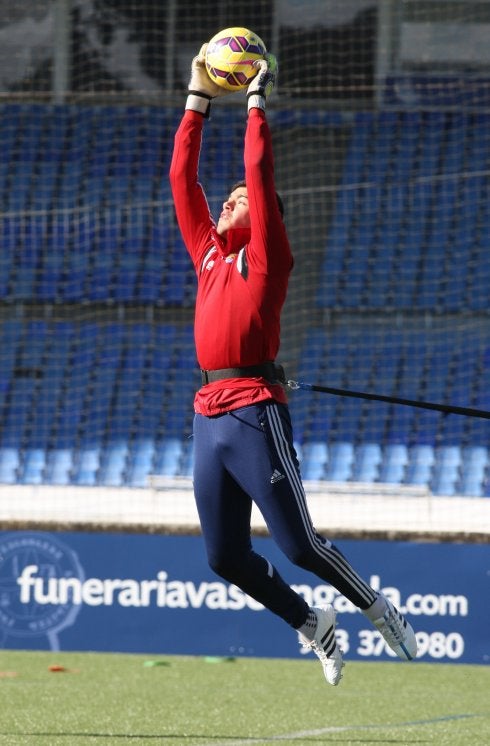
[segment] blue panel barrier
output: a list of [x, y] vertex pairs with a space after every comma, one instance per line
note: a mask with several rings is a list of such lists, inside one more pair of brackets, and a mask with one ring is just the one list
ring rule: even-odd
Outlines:
[[[201, 537], [117, 534], [18, 532], [0, 533], [0, 635], [3, 648], [207, 655], [233, 655], [296, 658], [301, 656], [294, 631], [236, 588], [216, 577], [207, 567]], [[489, 664], [490, 642], [488, 635], [488, 594], [490, 550], [486, 545], [369, 541], [338, 541], [338, 545], [376, 588], [380, 588], [408, 615], [417, 633], [420, 661]], [[338, 635], [348, 660], [392, 660], [394, 653], [388, 654], [378, 633], [352, 605], [327, 584], [289, 564], [270, 539], [258, 537], [253, 544], [311, 604], [333, 603], [338, 613]]]

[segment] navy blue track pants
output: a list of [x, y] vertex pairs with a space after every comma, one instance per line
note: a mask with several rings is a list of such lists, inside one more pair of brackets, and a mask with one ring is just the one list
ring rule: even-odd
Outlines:
[[291, 589], [267, 559], [255, 553], [252, 547], [250, 523], [253, 501], [262, 514], [272, 537], [291, 562], [315, 574], [322, 580], [332, 585], [359, 608], [365, 609], [376, 600], [376, 593], [357, 573], [334, 545], [315, 531], [308, 510], [297, 461], [288, 406], [268, 401], [211, 417], [196, 414], [194, 420], [194, 492], [210, 567], [220, 576], [237, 586], [293, 627], [298, 628], [305, 622], [309, 609], [303, 598]]

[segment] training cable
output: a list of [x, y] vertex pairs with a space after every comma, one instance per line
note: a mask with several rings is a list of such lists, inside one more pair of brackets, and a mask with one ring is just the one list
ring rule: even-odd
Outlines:
[[302, 389], [340, 396], [358, 398], [420, 408], [437, 411], [447, 414], [454, 414], [479, 418], [490, 419], [490, 411], [467, 407], [463, 407], [447, 404], [436, 403], [383, 395], [324, 386], [291, 380], [287, 380], [287, 385], [292, 390]]

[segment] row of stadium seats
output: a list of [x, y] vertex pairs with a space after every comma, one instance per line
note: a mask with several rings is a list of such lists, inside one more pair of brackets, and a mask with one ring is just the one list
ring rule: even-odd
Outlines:
[[[181, 443], [191, 431], [192, 390], [196, 383], [192, 328], [188, 326], [137, 324], [132, 325], [83, 323], [5, 322], [1, 330], [1, 367], [0, 404], [3, 416], [0, 431], [0, 482], [72, 484], [145, 484], [148, 473], [186, 470], [185, 463], [176, 457], [175, 443]], [[152, 442], [152, 455], [149, 461], [145, 444]]]
[[[194, 353], [192, 327], [158, 323], [29, 322], [18, 320], [0, 324], [0, 482], [144, 486], [150, 474], [190, 475], [192, 470], [192, 397], [199, 382]], [[379, 481], [427, 485], [437, 494], [490, 495], [490, 421], [350, 398], [299, 391], [291, 394], [291, 408], [297, 444], [305, 479]], [[488, 373], [490, 366], [490, 339], [477, 343], [460, 331], [440, 345], [441, 334], [428, 332], [400, 348], [396, 333], [378, 329], [377, 336], [346, 326], [330, 332], [312, 331], [307, 339], [298, 380], [323, 383], [328, 375], [328, 385], [361, 391], [366, 389], [415, 399], [443, 397], [445, 402], [489, 410]]]
[[318, 296], [319, 304], [326, 307], [382, 309], [388, 307], [457, 311], [462, 309], [487, 310], [490, 269], [486, 248], [490, 234], [490, 208], [487, 164], [490, 158], [489, 115], [456, 112], [411, 111], [359, 114], [346, 157], [333, 220], [330, 228]]
[[416, 445], [409, 447], [404, 444], [394, 444], [382, 446], [378, 443], [364, 443], [356, 447], [353, 443], [348, 441], [329, 444], [321, 442], [310, 442], [300, 450], [303, 478], [307, 480], [318, 480], [376, 482], [427, 486], [434, 495], [489, 496], [488, 473], [490, 466], [490, 453], [488, 448], [483, 446], [471, 446], [464, 448], [457, 446], [443, 446], [436, 448], [430, 445]]
[[[490, 423], [488, 419], [450, 414], [444, 415], [430, 410], [356, 398], [298, 392], [290, 404], [302, 459], [302, 471], [305, 479], [352, 480], [426, 485], [436, 494], [490, 495]], [[490, 367], [490, 341], [487, 336], [478, 340], [463, 329], [459, 330], [405, 331], [402, 341], [396, 329], [343, 323], [327, 334], [323, 329], [311, 330], [307, 336], [298, 379], [307, 383], [322, 382], [329, 387], [362, 393], [366, 391], [418, 401], [426, 401], [490, 411], [490, 395], [487, 385]]]
[[[4, 244], [0, 259], [0, 300], [52, 302], [99, 301], [192, 305], [194, 290], [193, 276], [175, 226], [167, 176], [173, 136], [181, 110], [128, 107], [95, 107], [6, 104], [0, 107], [2, 158], [0, 165], [0, 228]], [[487, 249], [490, 232], [490, 204], [486, 166], [490, 156], [490, 113], [393, 112], [357, 113], [350, 125], [350, 137], [328, 234], [324, 236], [324, 256], [316, 300], [321, 308], [383, 308], [487, 311], [490, 270]], [[223, 185], [232, 182], [241, 170], [243, 111], [216, 108], [208, 127], [201, 173], [213, 209], [222, 197]], [[282, 133], [297, 126], [347, 128], [346, 122], [331, 112], [299, 112], [295, 114], [271, 111], [270, 120]], [[237, 142], [231, 157], [224, 159], [219, 144], [225, 120], [227, 142]]]
[[[380, 394], [414, 400], [435, 402], [490, 411], [490, 392], [488, 388], [490, 365], [490, 340], [487, 326], [471, 335], [466, 328], [437, 328], [425, 331], [404, 329], [403, 337], [387, 323], [376, 326], [345, 321], [331, 330], [313, 329], [308, 332], [305, 342], [299, 378], [307, 382], [327, 381], [329, 387], [359, 391], [374, 391]], [[293, 400], [291, 406], [300, 440], [309, 439], [318, 440], [317, 434], [326, 442], [337, 441], [417, 444], [450, 446], [463, 444], [487, 446], [490, 441], [490, 425], [488, 419], [450, 414], [442, 416], [434, 411], [354, 398], [325, 396], [321, 393], [309, 394], [309, 403], [305, 407]]]
[[0, 260], [0, 299], [12, 301], [63, 302], [105, 302], [122, 303], [131, 302], [165, 306], [189, 306], [193, 304], [195, 292], [194, 274], [175, 222], [168, 214], [168, 209], [141, 207], [130, 210], [117, 208], [107, 209], [102, 213], [68, 214], [60, 220], [48, 213], [33, 216], [5, 215], [0, 218], [3, 251]]

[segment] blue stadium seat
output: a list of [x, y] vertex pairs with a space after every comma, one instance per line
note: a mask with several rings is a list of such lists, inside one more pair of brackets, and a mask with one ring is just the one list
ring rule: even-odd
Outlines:
[[130, 195], [131, 180], [138, 147], [138, 110], [132, 107], [127, 107], [122, 118], [117, 116], [112, 112], [112, 119], [115, 124], [111, 145], [110, 158], [104, 194], [105, 201], [110, 205], [115, 204], [127, 205]]
[[173, 365], [175, 369], [173, 373], [168, 369], [162, 396], [157, 438], [155, 440], [155, 451], [154, 464], [155, 474], [163, 474], [168, 476], [181, 474], [185, 464], [187, 452], [186, 445], [192, 431], [192, 404], [195, 390], [198, 384], [198, 374], [195, 360], [193, 332], [192, 326], [187, 326], [178, 330], [174, 337], [173, 348]]
[[[87, 136], [90, 143], [90, 157], [83, 178], [84, 185], [83, 204], [92, 208], [98, 208], [104, 202], [109, 209], [113, 207], [106, 198], [106, 189], [108, 184], [113, 181], [113, 175], [110, 170], [111, 161], [115, 156], [114, 148], [116, 144], [118, 119], [112, 107], [101, 107], [90, 110], [92, 115], [88, 124]], [[72, 144], [76, 147], [77, 143]]]
[[59, 485], [68, 485], [71, 481], [71, 473], [73, 466], [74, 450], [67, 448], [58, 448], [50, 450], [47, 454], [44, 472], [44, 482], [48, 484]]
[[349, 243], [349, 231], [352, 220], [355, 214], [356, 194], [351, 185], [362, 183], [366, 159], [366, 155], [372, 136], [372, 129], [374, 125], [374, 119], [372, 115], [361, 112], [356, 115], [349, 146], [345, 159], [341, 183], [338, 188], [335, 212], [326, 247], [318, 293], [318, 302], [320, 306], [330, 307], [338, 305], [339, 300], [337, 284], [339, 280], [344, 259]]
[[138, 209], [132, 211], [120, 237], [118, 260], [114, 273], [112, 297], [117, 302], [130, 302], [138, 296], [138, 290], [139, 272], [141, 268], [146, 235], [149, 219], [149, 210]]
[[470, 309], [474, 311], [486, 311], [488, 308], [488, 288], [490, 285], [490, 262], [488, 262], [488, 237], [490, 234], [490, 207], [487, 195], [485, 195], [481, 211], [481, 215], [479, 221], [479, 239], [474, 249], [472, 259], [474, 268], [470, 288], [468, 303]]
[[106, 429], [106, 443], [104, 447], [99, 477], [99, 483], [107, 485], [117, 486], [125, 483], [126, 470], [130, 454], [130, 437], [134, 430], [134, 425], [137, 415], [137, 406], [141, 397], [145, 395], [143, 377], [145, 372], [149, 346], [151, 338], [151, 327], [147, 324], [136, 324], [126, 329], [121, 343], [123, 348], [120, 365], [112, 392], [112, 406]]
[[410, 181], [415, 161], [421, 123], [421, 113], [412, 111], [399, 114], [399, 133], [394, 146], [389, 176], [386, 185], [385, 204], [380, 212], [380, 222], [377, 238], [378, 246], [376, 260], [373, 264], [367, 288], [367, 305], [371, 308], [381, 308], [396, 304], [400, 282], [400, 272], [405, 262], [405, 252], [400, 252], [403, 242], [403, 234], [410, 209]]
[[175, 223], [169, 228], [167, 254], [165, 261], [160, 298], [165, 304], [172, 305], [192, 305], [195, 293], [190, 294], [190, 290], [194, 290], [195, 284], [195, 274], [194, 269], [190, 261], [177, 225]]
[[178, 476], [181, 472], [180, 466], [183, 454], [183, 440], [179, 437], [163, 437], [158, 443], [156, 447], [155, 460], [155, 473], [165, 476]]
[[19, 129], [19, 105], [10, 105], [2, 107], [0, 119], [0, 135], [2, 146], [2, 157], [0, 160], [0, 196], [1, 204], [5, 204], [5, 198], [9, 188], [9, 177], [11, 166], [11, 160], [15, 152], [15, 144]]
[[46, 450], [43, 448], [27, 448], [23, 450], [22, 476], [17, 479], [26, 484], [43, 484], [43, 476], [46, 463]]
[[47, 219], [45, 215], [30, 215], [24, 219], [22, 233], [19, 237], [19, 249], [13, 268], [13, 272], [11, 276], [12, 287], [11, 292], [11, 298], [17, 300], [31, 300], [35, 295], [35, 291], [38, 268], [41, 259], [47, 228]]
[[165, 123], [158, 111], [150, 108], [142, 111], [135, 141], [137, 145], [136, 161], [133, 168], [132, 196], [131, 200], [134, 205], [145, 205], [151, 202], [159, 179], [165, 180], [167, 175], [162, 173], [166, 161], [160, 158], [160, 152], [163, 143], [168, 140], [165, 129]]
[[145, 241], [138, 281], [136, 292], [137, 299], [143, 302], [158, 303], [161, 297], [166, 262], [165, 258], [171, 250], [170, 229], [170, 215], [159, 206], [148, 216], [148, 228], [149, 236]]
[[149, 352], [146, 374], [141, 383], [141, 390], [135, 413], [134, 426], [134, 435], [127, 467], [127, 483], [133, 486], [146, 486], [148, 474], [158, 473], [158, 458], [157, 445], [159, 438], [163, 437], [165, 420], [168, 408], [167, 402], [171, 362], [174, 356], [175, 346], [180, 344], [176, 326], [169, 324], [154, 326], [148, 348]]
[[64, 265], [66, 247], [70, 245], [70, 237], [73, 226], [70, 216], [64, 215], [59, 216], [55, 214], [50, 217], [45, 238], [45, 247], [37, 273], [38, 277], [36, 295], [38, 301], [52, 302], [60, 299], [63, 291]]
[[[90, 161], [90, 153], [93, 141], [92, 133], [93, 111], [91, 107], [80, 106], [82, 107], [72, 106], [67, 113], [68, 118], [67, 125], [67, 136], [63, 144], [63, 150], [59, 153], [60, 163], [60, 170], [56, 198], [56, 204], [62, 209], [72, 209], [74, 205], [86, 207], [87, 194], [84, 190], [88, 185], [87, 165]], [[55, 112], [50, 121], [56, 120]], [[91, 196], [90, 190], [86, 189]]]
[[487, 469], [490, 464], [488, 448], [484, 446], [469, 446], [462, 451], [461, 477], [458, 492], [464, 496], [475, 497], [480, 497], [484, 495], [484, 489], [485, 477]]
[[99, 471], [97, 475], [97, 483], [106, 486], [122, 486], [125, 482], [125, 470], [127, 461], [129, 454], [129, 431], [124, 442], [112, 442], [105, 448], [101, 459]]
[[20, 462], [20, 455], [19, 448], [15, 446], [0, 446], [0, 483], [11, 484], [15, 484], [17, 481], [17, 472]]
[[308, 480], [321, 480], [324, 478], [326, 465], [328, 463], [329, 455], [328, 445], [324, 442], [310, 441], [302, 447], [301, 471], [303, 479]]
[[45, 154], [43, 145], [41, 152], [44, 156], [43, 160], [39, 161], [36, 165], [36, 176], [39, 186], [33, 192], [31, 199], [31, 209], [38, 210], [50, 210], [52, 206], [58, 181], [60, 166], [59, 158], [61, 157], [61, 144], [64, 140], [60, 140], [58, 144], [60, 149], [56, 160], [52, 160], [49, 154]]
[[[467, 308], [470, 300], [474, 294], [474, 283], [478, 284], [478, 262], [473, 262], [469, 260], [478, 244], [480, 233], [478, 229], [478, 214], [482, 204], [485, 200], [484, 179], [482, 175], [478, 173], [478, 166], [470, 162], [466, 167], [470, 174], [475, 172], [475, 176], [470, 175], [465, 178], [463, 184], [459, 184], [458, 203], [456, 214], [456, 224], [453, 229], [454, 235], [451, 251], [451, 255], [447, 263], [448, 273], [448, 281], [442, 295], [443, 305], [447, 311], [459, 311]], [[477, 156], [481, 158], [481, 151]]]
[[380, 473], [380, 468], [382, 461], [382, 452], [380, 443], [363, 443], [355, 449], [355, 463], [352, 477], [354, 481], [369, 482], [373, 482], [377, 481]]
[[76, 447], [80, 430], [82, 423], [83, 407], [90, 381], [92, 371], [95, 365], [98, 331], [97, 324], [89, 323], [74, 324], [67, 331], [71, 339], [69, 363], [67, 360], [64, 372], [63, 388], [59, 401], [57, 416], [53, 424], [52, 435], [53, 449], [63, 451], [70, 450]]
[[129, 487], [148, 487], [148, 478], [153, 472], [153, 464], [155, 456], [155, 442], [153, 438], [144, 438], [138, 437], [137, 440], [133, 441], [129, 455], [129, 463], [127, 469], [127, 477], [126, 482]]
[[42, 375], [38, 383], [35, 405], [30, 415], [28, 429], [24, 438], [22, 466], [19, 470], [19, 481], [23, 483], [38, 484], [43, 483], [45, 476], [44, 471], [47, 464], [47, 456], [50, 436], [57, 411], [67, 368], [69, 364], [69, 352], [73, 330], [72, 323], [57, 322], [45, 328], [45, 343], [42, 367]]
[[189, 478], [193, 476], [194, 464], [195, 451], [194, 450], [194, 442], [192, 437], [185, 437], [183, 443], [183, 451], [182, 455], [180, 471], [180, 475]]
[[77, 450], [77, 457], [73, 469], [73, 474], [72, 483], [81, 486], [93, 486], [97, 485], [97, 481], [98, 471], [100, 467], [101, 459], [101, 446], [86, 444]]
[[432, 445], [426, 444], [412, 446], [409, 450], [409, 461], [407, 469], [405, 481], [409, 484], [416, 485], [427, 485], [430, 483], [435, 459], [434, 449]]
[[0, 228], [2, 239], [2, 250], [0, 253], [0, 299], [8, 299], [11, 293], [11, 279], [13, 276], [16, 255], [20, 248], [21, 244], [22, 218], [16, 215], [0, 215]]
[[[331, 398], [326, 398], [314, 393], [306, 394], [300, 390], [291, 394], [289, 403], [291, 415], [294, 425], [295, 436], [299, 444], [309, 440], [326, 440], [328, 425], [332, 402]], [[323, 329], [312, 328], [307, 331], [298, 371], [286, 371], [286, 376], [307, 383], [321, 381], [328, 339]]]
[[63, 284], [58, 286], [60, 298], [66, 302], [84, 302], [87, 297], [87, 291], [90, 286], [90, 280], [89, 273], [93, 256], [97, 230], [96, 222], [91, 214], [78, 217], [77, 221], [71, 220], [70, 232], [66, 237], [68, 244], [64, 251], [66, 257], [63, 269]]
[[23, 325], [20, 320], [0, 322], [0, 345], [2, 361], [0, 368], [0, 408], [4, 412], [7, 405], [9, 393], [12, 383], [16, 360], [17, 351], [22, 332]]
[[387, 444], [383, 450], [383, 458], [380, 466], [379, 479], [381, 482], [399, 484], [404, 482], [407, 467], [409, 460], [408, 448], [406, 444], [399, 443], [397, 444]]
[[397, 291], [394, 297], [395, 307], [411, 308], [419, 294], [418, 275], [419, 269], [424, 257], [425, 236], [431, 225], [432, 216], [430, 211], [437, 183], [438, 167], [443, 138], [445, 120], [444, 115], [436, 111], [424, 112], [419, 130], [420, 135], [418, 156], [412, 171], [412, 187], [409, 196], [410, 218], [407, 222], [402, 242], [402, 257], [397, 278]]
[[350, 442], [333, 442], [329, 449], [329, 454], [330, 458], [325, 471], [325, 478], [330, 481], [348, 481], [352, 475], [354, 460], [354, 445]]
[[29, 115], [27, 110], [27, 115], [19, 117], [16, 132], [16, 146], [12, 152], [11, 163], [10, 182], [8, 190], [4, 193], [4, 209], [8, 212], [20, 212], [27, 209], [36, 182], [34, 174], [40, 147], [42, 117], [38, 118]]
[[[16, 479], [18, 479], [25, 445], [25, 434], [29, 432], [38, 400], [39, 383], [43, 376], [43, 361], [46, 339], [47, 326], [45, 322], [26, 322], [17, 338], [17, 346], [16, 365], [11, 372], [10, 384], [8, 397], [5, 397], [4, 415], [0, 437], [0, 449], [3, 449], [5, 456], [5, 467], [2, 473], [6, 481], [11, 481], [15, 470]], [[15, 459], [12, 452], [16, 450], [19, 451]]]
[[444, 446], [437, 449], [435, 457], [434, 468], [431, 483], [431, 487], [433, 494], [451, 496], [455, 494], [456, 490], [455, 488], [459, 478], [461, 463], [461, 450], [459, 446]]

